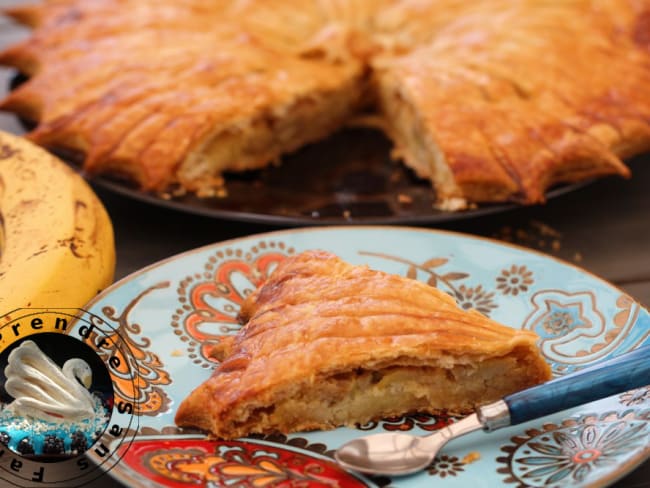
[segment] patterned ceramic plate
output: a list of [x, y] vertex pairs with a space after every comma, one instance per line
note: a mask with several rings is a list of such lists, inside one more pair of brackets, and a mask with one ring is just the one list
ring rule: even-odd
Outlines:
[[[453, 421], [452, 417], [420, 415], [390, 418], [353, 429], [255, 437], [226, 442], [208, 441], [199, 433], [175, 428], [173, 418], [177, 404], [208, 376], [215, 364], [205, 356], [206, 346], [239, 329], [235, 318], [241, 301], [288, 255], [315, 248], [330, 250], [350, 262], [420, 279], [453, 295], [464, 308], [472, 307], [512, 327], [534, 330], [541, 336], [540, 347], [558, 376], [650, 342], [650, 314], [620, 290], [586, 272], [548, 256], [488, 240], [451, 233], [396, 227], [332, 227], [275, 232], [229, 241], [190, 251], [147, 268], [117, 283], [93, 302], [90, 311], [100, 317], [126, 347], [115, 353], [136, 378], [114, 372], [115, 406], [131, 404], [134, 410], [131, 441], [122, 443], [114, 452], [122, 458], [110, 474], [128, 486], [235, 486], [239, 487], [334, 486], [448, 487], [487, 486], [521, 487], [528, 486], [587, 487], [609, 485], [650, 456], [650, 386], [490, 434], [477, 433], [450, 443], [424, 472], [406, 478], [366, 478], [345, 472], [333, 462], [332, 453], [341, 443], [366, 433], [396, 430], [424, 434]], [[121, 413], [117, 407], [112, 414], [117, 419]]]

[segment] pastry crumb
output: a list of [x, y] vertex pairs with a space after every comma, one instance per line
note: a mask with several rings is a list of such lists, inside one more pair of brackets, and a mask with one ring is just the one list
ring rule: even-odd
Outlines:
[[451, 212], [468, 209], [468, 202], [464, 198], [458, 197], [452, 197], [444, 200], [434, 205], [434, 209], [435, 208], [442, 211], [447, 211]]
[[521, 228], [513, 228], [510, 226], [504, 226], [494, 233], [493, 237], [504, 241], [513, 243], [542, 250], [551, 250], [558, 253], [562, 248], [562, 235], [559, 231], [540, 221], [533, 220]]
[[187, 193], [187, 189], [183, 187], [179, 186], [172, 191], [172, 195], [175, 197], [181, 197], [186, 195]]
[[548, 225], [542, 222], [533, 219], [530, 223], [531, 227], [532, 227], [538, 231], [540, 235], [550, 237], [559, 238], [561, 237], [561, 233], [555, 229]]
[[529, 233], [524, 229], [520, 228], [515, 231], [515, 236], [518, 241], [525, 241], [529, 239]]
[[397, 199], [398, 197], [398, 202], [401, 204], [410, 204], [413, 202], [413, 198], [410, 196], [405, 194], [399, 193]]
[[476, 451], [472, 451], [462, 458], [462, 463], [465, 464], [469, 464], [479, 460], [481, 456], [480, 457], [480, 453]]
[[174, 349], [176, 350], [171, 351], [171, 356], [174, 357], [180, 357], [184, 355], [184, 353], [183, 351], [179, 349]]

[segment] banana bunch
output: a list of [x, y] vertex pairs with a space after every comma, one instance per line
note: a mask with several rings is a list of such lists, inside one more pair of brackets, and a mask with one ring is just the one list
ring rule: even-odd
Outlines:
[[0, 131], [0, 317], [20, 307], [55, 308], [81, 308], [102, 289], [112, 283], [115, 267], [115, 249], [112, 223], [103, 205], [88, 184], [67, 165], [46, 151], [19, 137]]

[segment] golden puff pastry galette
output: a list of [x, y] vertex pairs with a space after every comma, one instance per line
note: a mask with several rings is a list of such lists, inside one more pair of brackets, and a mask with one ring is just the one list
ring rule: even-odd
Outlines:
[[477, 312], [460, 309], [449, 295], [418, 281], [346, 263], [331, 253], [320, 251], [309, 251], [287, 258], [258, 289], [247, 298], [241, 310], [241, 317], [246, 322], [237, 335], [224, 338], [211, 353], [220, 363], [210, 378], [192, 392], [179, 406], [176, 415], [177, 425], [201, 428], [220, 438], [233, 438], [253, 433], [290, 432], [318, 429], [330, 429], [412, 412], [465, 413], [482, 404], [549, 379], [550, 369], [536, 347], [537, 335], [501, 325]]
[[351, 121], [371, 120], [393, 140], [395, 154], [419, 176], [431, 181], [442, 208], [463, 208], [474, 202], [543, 203], [546, 190], [555, 184], [629, 172], [622, 159], [650, 150], [650, 0], [96, 0], [50, 0], [37, 5], [11, 8], [7, 13], [34, 28], [32, 37], [0, 53], [0, 63], [15, 66], [30, 78], [3, 101], [1, 107], [38, 122], [28, 137], [45, 146], [83, 153], [86, 172], [126, 176], [146, 191], [166, 191], [173, 187], [208, 195], [223, 183], [223, 173], [261, 168], [308, 143], [322, 139]]

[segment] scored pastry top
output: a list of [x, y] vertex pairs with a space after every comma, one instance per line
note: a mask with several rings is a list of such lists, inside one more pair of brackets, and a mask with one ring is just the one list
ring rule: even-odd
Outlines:
[[7, 13], [34, 28], [32, 37], [0, 53], [0, 63], [15, 66], [31, 78], [5, 98], [1, 106], [39, 123], [29, 137], [42, 145], [81, 152], [87, 172], [127, 176], [145, 190], [164, 191], [176, 185], [200, 194], [223, 184], [222, 173], [263, 167], [303, 145], [324, 138], [360, 115], [371, 113], [394, 143], [395, 153], [420, 176], [431, 180], [442, 203], [454, 201], [459, 209], [471, 202], [544, 202], [544, 192], [552, 185], [612, 174], [630, 175], [622, 159], [650, 150], [650, 0], [308, 0], [166, 0], [146, 3], [140, 0], [65, 0], [9, 9]]
[[460, 309], [451, 296], [425, 283], [361, 266], [355, 266], [326, 251], [307, 251], [282, 261], [265, 282], [246, 299], [239, 313], [244, 324], [236, 335], [223, 337], [209, 354], [220, 362], [210, 379], [198, 387], [180, 405], [176, 415], [178, 425], [200, 427], [220, 436], [230, 437], [274, 430], [288, 432], [302, 429], [329, 428], [412, 411], [466, 411], [477, 403], [496, 400], [502, 395], [547, 380], [551, 370], [537, 350], [535, 333], [502, 325], [475, 311]]
[[258, 362], [253, 367], [260, 370], [259, 386], [275, 381], [272, 377], [288, 374], [299, 377], [302, 362], [307, 369], [323, 369], [315, 363], [326, 362], [330, 371], [336, 371], [338, 362], [346, 369], [351, 364], [363, 364], [369, 367], [379, 367], [383, 361], [394, 363], [402, 361], [406, 364], [415, 359], [421, 365], [428, 357], [435, 361], [441, 356], [454, 356], [459, 363], [473, 356], [503, 354], [519, 344], [533, 343], [539, 338], [534, 332], [504, 326], [473, 310], [467, 311], [458, 307], [453, 297], [425, 283], [361, 266], [354, 266], [325, 251], [307, 251], [284, 260], [265, 283], [248, 297], [242, 306], [239, 317], [247, 324], [234, 339], [215, 346], [211, 355], [225, 360], [216, 371], [243, 369], [248, 362]]

